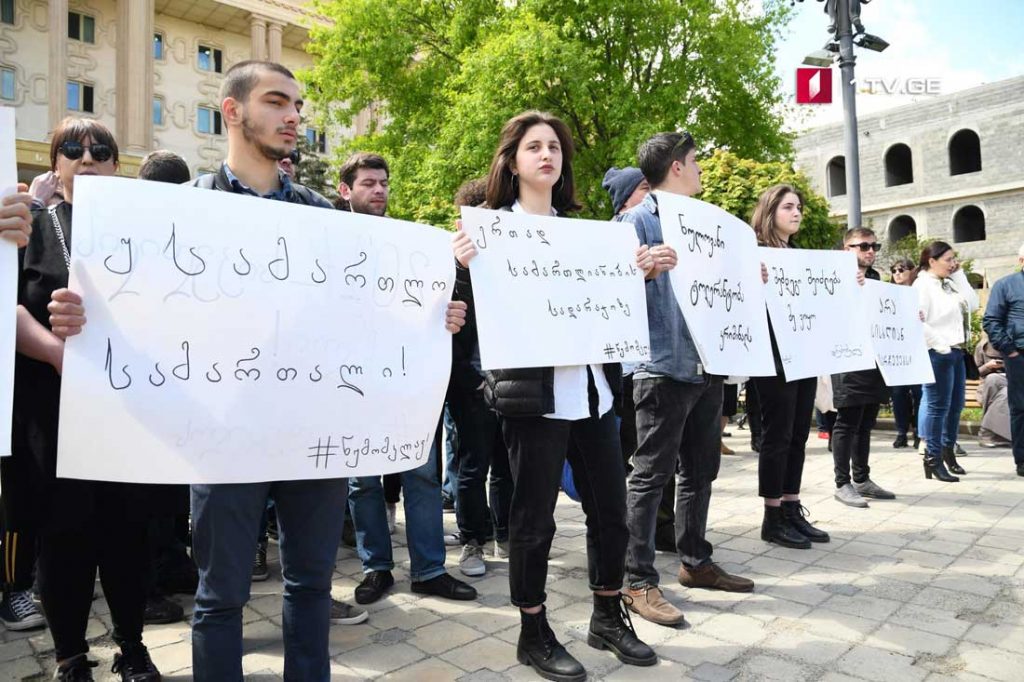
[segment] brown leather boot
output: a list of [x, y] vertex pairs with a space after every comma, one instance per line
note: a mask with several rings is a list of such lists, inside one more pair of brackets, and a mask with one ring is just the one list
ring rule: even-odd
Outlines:
[[715, 563], [710, 563], [697, 568], [690, 568], [684, 565], [680, 566], [678, 578], [681, 585], [691, 588], [702, 588], [715, 589], [730, 592], [752, 592], [754, 587], [754, 582], [748, 579], [731, 575]]
[[630, 598], [629, 609], [646, 620], [657, 624], [671, 626], [682, 624], [684, 620], [683, 612], [666, 600], [658, 587], [646, 585], [639, 589], [628, 588], [627, 594]]

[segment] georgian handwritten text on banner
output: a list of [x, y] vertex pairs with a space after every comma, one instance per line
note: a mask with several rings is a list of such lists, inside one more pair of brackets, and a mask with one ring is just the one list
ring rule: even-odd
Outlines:
[[483, 369], [557, 366], [644, 360], [649, 358], [649, 336], [643, 274], [635, 265], [638, 242], [634, 229], [628, 224], [540, 216], [464, 207], [462, 213], [463, 228], [476, 243], [479, 253], [470, 263]]
[[929, 384], [934, 382], [934, 375], [923, 333], [923, 325], [919, 317], [919, 300], [917, 291], [911, 287], [867, 280], [864, 287], [865, 320], [870, 323], [871, 339], [877, 364], [887, 385], [892, 386]]
[[405, 470], [426, 463], [449, 376], [451, 341], [443, 323], [454, 277], [449, 234], [423, 225], [193, 188], [120, 179], [83, 177], [77, 180], [71, 288], [83, 293], [88, 321], [82, 334], [67, 343], [61, 402], [58, 473], [61, 477], [149, 482], [236, 482], [344, 477]]

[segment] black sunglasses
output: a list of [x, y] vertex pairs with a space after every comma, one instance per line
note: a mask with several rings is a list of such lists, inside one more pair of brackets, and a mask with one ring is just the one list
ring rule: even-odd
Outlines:
[[902, 273], [907, 271], [907, 269], [901, 266], [897, 266], [897, 267], [892, 268], [891, 272], [894, 274], [898, 273]]
[[[71, 140], [62, 143], [59, 148], [60, 153], [70, 160], [77, 160], [83, 157], [86, 146], [77, 141]], [[93, 160], [99, 163], [105, 162], [113, 157], [113, 149], [108, 145], [101, 143], [93, 143], [88, 147]]]
[[870, 243], [862, 242], [864, 243], [852, 244], [848, 245], [848, 247], [856, 247], [862, 252], [872, 251], [877, 252], [882, 248], [881, 244], [876, 242], [874, 243]]

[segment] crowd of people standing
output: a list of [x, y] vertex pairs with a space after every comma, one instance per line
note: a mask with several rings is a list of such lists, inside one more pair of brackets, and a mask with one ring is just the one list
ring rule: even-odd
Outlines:
[[[52, 134], [50, 175], [2, 201], [0, 231], [20, 245], [13, 455], [0, 462], [3, 484], [4, 624], [14, 628], [48, 626], [53, 634], [58, 680], [92, 680], [86, 630], [97, 572], [110, 609], [117, 646], [113, 672], [132, 682], [161, 679], [143, 642], [143, 624], [181, 616], [160, 600], [161, 592], [195, 591], [192, 641], [194, 678], [219, 682], [242, 679], [242, 614], [253, 580], [265, 576], [265, 535], [278, 538], [284, 590], [285, 679], [328, 680], [328, 627], [365, 622], [365, 610], [330, 598], [332, 576], [347, 517], [365, 576], [354, 591], [358, 604], [377, 602], [394, 586], [391, 541], [399, 492], [404, 503], [413, 593], [471, 601], [477, 590], [445, 570], [440, 427], [427, 462], [386, 482], [379, 477], [231, 484], [194, 484], [187, 499], [183, 488], [62, 479], [56, 476], [58, 413], [64, 343], [87, 323], [83, 300], [68, 288], [75, 177], [116, 173], [119, 147], [110, 131], [96, 120], [68, 119]], [[636, 168], [611, 169], [605, 179], [618, 222], [633, 226], [640, 244], [633, 257], [645, 280], [651, 359], [627, 367], [617, 363], [484, 371], [480, 364], [472, 275], [476, 246], [458, 224], [452, 240], [457, 283], [443, 323], [452, 335], [452, 372], [445, 404], [458, 437], [450, 467], [463, 575], [479, 578], [492, 558], [508, 560], [511, 601], [520, 614], [517, 660], [548, 680], [584, 680], [587, 672], [563, 645], [545, 610], [548, 557], [555, 531], [554, 512], [566, 460], [586, 518], [588, 581], [593, 603], [586, 642], [633, 666], [655, 665], [658, 653], [637, 635], [631, 616], [678, 627], [686, 618], [662, 593], [654, 552], [665, 546], [679, 558], [675, 579], [686, 588], [752, 592], [755, 582], [722, 569], [707, 536], [709, 510], [723, 452], [724, 377], [706, 374], [668, 278], [678, 259], [662, 237], [656, 189], [690, 197], [702, 191], [697, 142], [687, 133], [665, 132], [640, 143]], [[184, 161], [162, 151], [148, 157], [139, 176], [251, 197], [386, 216], [391, 169], [377, 154], [356, 154], [341, 168], [338, 206], [292, 179], [290, 169], [302, 104], [298, 83], [285, 66], [250, 60], [225, 73], [221, 111], [228, 133], [228, 155], [217, 172], [190, 181]], [[953, 277], [959, 265], [950, 245], [933, 241], [917, 262], [892, 265], [893, 281], [917, 288], [935, 384], [892, 394], [900, 448], [912, 432], [925, 443], [924, 474], [946, 482], [964, 474], [954, 452], [964, 398], [965, 354], [976, 297]], [[830, 541], [829, 533], [811, 523], [800, 494], [815, 395], [815, 378], [787, 382], [773, 333], [776, 375], [747, 382], [748, 412], [756, 402], [759, 495], [763, 503], [762, 540], [795, 550]], [[549, 114], [529, 110], [504, 124], [487, 176], [464, 184], [455, 203], [538, 216], [566, 216], [579, 209], [573, 170], [574, 142], [568, 125]], [[877, 369], [832, 376], [836, 420], [832, 432], [837, 499], [853, 507], [895, 496], [870, 479], [870, 436], [888, 391]], [[989, 389], [987, 404], [1005, 406], [1010, 428], [987, 427], [1013, 447], [1018, 476], [1024, 474], [1024, 281], [1018, 272], [995, 284], [984, 320], [990, 342], [980, 364], [988, 377], [1005, 368], [1005, 384]], [[750, 221], [760, 246], [797, 249], [804, 199], [792, 185], [776, 185], [762, 193]], [[873, 265], [880, 246], [872, 230], [853, 225], [841, 247], [857, 255], [858, 280], [881, 278]], [[38, 584], [41, 615], [32, 598], [33, 578]]]

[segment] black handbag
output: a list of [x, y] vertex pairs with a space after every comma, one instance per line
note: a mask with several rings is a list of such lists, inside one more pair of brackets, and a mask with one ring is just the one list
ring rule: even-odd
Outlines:
[[966, 379], [976, 381], [981, 379], [979, 369], [972, 354], [968, 353], [965, 351], [963, 355], [965, 367]]

